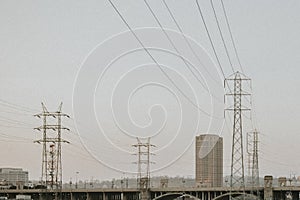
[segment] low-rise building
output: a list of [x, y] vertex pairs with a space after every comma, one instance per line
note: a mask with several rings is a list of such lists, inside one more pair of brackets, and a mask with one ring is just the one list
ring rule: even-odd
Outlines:
[[21, 168], [0, 168], [0, 181], [5, 183], [8, 184], [18, 186], [23, 186], [28, 184], [28, 171], [23, 171], [23, 169]]

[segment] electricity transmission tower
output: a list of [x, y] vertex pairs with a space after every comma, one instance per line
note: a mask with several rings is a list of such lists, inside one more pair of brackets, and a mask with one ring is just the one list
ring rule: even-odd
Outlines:
[[[43, 145], [42, 156], [42, 173], [41, 180], [42, 184], [46, 186], [48, 190], [49, 189], [53, 189], [62, 190], [62, 175], [61, 146], [62, 143], [70, 143], [67, 141], [62, 139], [61, 136], [62, 130], [69, 130], [69, 129], [61, 125], [62, 117], [70, 117], [66, 114], [62, 113], [62, 102], [59, 106], [58, 110], [55, 112], [49, 112], [44, 104], [42, 102], [42, 109], [43, 109], [42, 113], [33, 115], [43, 120], [43, 124], [39, 127], [35, 128], [35, 130], [41, 131], [43, 135], [42, 134], [42, 139], [35, 141], [35, 142]], [[55, 197], [57, 200], [57, 192]]]
[[258, 131], [255, 129], [252, 134], [253, 134], [253, 147], [252, 164], [252, 183], [254, 188], [258, 188], [259, 186], [259, 173], [258, 156]]
[[250, 185], [252, 188], [252, 192], [256, 191], [258, 197], [259, 195], [259, 189], [258, 191], [259, 183], [259, 176], [258, 157], [258, 131], [255, 129], [254, 131], [247, 134], [247, 152], [250, 159], [248, 161], [248, 171], [250, 175], [249, 177], [251, 177], [250, 181]]
[[229, 92], [226, 93], [226, 96], [232, 97], [231, 102], [233, 102], [233, 105], [228, 107], [226, 110], [233, 111], [233, 128], [232, 143], [231, 166], [231, 171], [230, 182], [231, 192], [234, 188], [240, 190], [245, 191], [244, 167], [243, 142], [243, 133], [242, 112], [251, 110], [244, 105], [243, 100], [247, 100], [246, 96], [250, 97], [250, 93], [246, 92], [243, 88], [243, 82], [248, 81], [250, 82], [251, 80], [240, 72], [236, 72], [228, 78], [225, 79], [225, 83], [227, 81], [228, 88]]
[[155, 163], [150, 161], [150, 155], [154, 155], [151, 151], [151, 147], [155, 147], [156, 146], [150, 143], [150, 137], [149, 139], [148, 137], [146, 142], [142, 142], [141, 139], [137, 138], [137, 144], [131, 145], [136, 148], [137, 148], [137, 153], [134, 155], [137, 155], [138, 159], [138, 161], [133, 163], [137, 164], [138, 168], [138, 174], [137, 179], [138, 187], [140, 191], [141, 197], [140, 199], [144, 200], [149, 198], [148, 195], [148, 190], [150, 186], [150, 164], [151, 164]]
[[253, 184], [252, 175], [252, 167], [253, 161], [252, 163], [253, 157], [253, 134], [249, 132], [247, 134], [246, 141], [246, 145], [247, 161], [247, 166], [248, 164], [247, 169], [247, 180], [249, 185], [252, 185]]

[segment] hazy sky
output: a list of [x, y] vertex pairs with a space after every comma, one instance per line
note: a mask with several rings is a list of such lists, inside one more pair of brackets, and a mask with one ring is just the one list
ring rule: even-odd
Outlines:
[[[198, 57], [194, 56], [174, 23], [162, 1], [148, 0], [150, 5], [178, 49], [178, 52], [172, 47], [143, 1], [113, 1], [124, 17], [148, 49], [157, 62], [161, 64], [161, 68], [154, 62], [128, 30], [108, 1], [4, 1], [0, 2], [0, 70], [0, 154], [2, 167], [21, 167], [29, 171], [31, 179], [39, 179], [41, 172], [41, 145], [32, 143], [42, 135], [32, 129], [42, 123], [39, 119], [35, 119], [32, 115], [40, 112], [42, 100], [46, 105], [49, 111], [55, 111], [62, 100], [63, 104], [63, 111], [73, 116], [63, 121], [64, 125], [71, 128], [71, 133], [64, 133], [64, 138], [72, 143], [63, 147], [63, 175], [66, 182], [78, 172], [81, 180], [118, 178], [126, 176], [132, 177], [136, 167], [133, 163], [136, 159], [132, 145], [137, 142], [135, 138], [153, 136], [152, 141], [157, 147], [153, 149], [156, 155], [153, 175], [186, 176], [194, 176], [194, 136], [200, 133], [214, 133], [224, 137], [224, 174], [229, 174], [230, 170], [231, 132], [230, 115], [226, 116], [228, 127], [223, 128], [223, 80], [202, 22], [195, 1], [185, 1], [165, 0]], [[240, 1], [224, 0], [231, 26], [245, 74], [252, 79], [255, 126], [260, 132], [260, 175], [288, 176], [292, 173], [300, 176], [299, 145], [300, 97], [298, 93], [300, 85], [299, 75], [300, 27], [300, 1], [257, 1]], [[199, 0], [201, 7], [226, 76], [232, 74], [221, 40], [209, 1]], [[232, 47], [219, 0], [215, 0], [214, 4], [235, 69], [240, 70]], [[248, 115], [244, 117], [245, 133], [252, 130]], [[206, 85], [209, 89], [205, 88], [200, 84]]]

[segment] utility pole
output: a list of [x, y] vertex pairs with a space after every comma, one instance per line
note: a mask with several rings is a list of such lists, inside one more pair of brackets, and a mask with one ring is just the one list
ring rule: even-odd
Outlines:
[[[245, 100], [245, 96], [250, 96], [250, 93], [244, 91], [242, 87], [243, 87], [242, 83], [246, 81], [252, 81], [247, 77], [240, 72], [236, 72], [224, 81], [227, 82], [228, 87], [231, 87], [233, 81], [233, 88], [228, 88], [229, 92], [226, 93], [226, 95], [234, 98], [230, 101], [233, 101], [233, 105], [228, 107], [226, 110], [233, 111], [233, 128], [232, 143], [231, 166], [230, 187], [231, 191], [235, 189], [236, 190], [242, 190], [243, 194], [245, 191], [244, 164], [243, 145], [243, 135], [242, 112], [247, 111], [251, 110], [243, 105], [243, 100]], [[229, 198], [232, 199], [232, 196]]]
[[[42, 139], [33, 142], [38, 143], [43, 145], [42, 156], [42, 175], [41, 180], [42, 184], [46, 186], [47, 189], [56, 189], [57, 191], [62, 189], [62, 172], [61, 149], [61, 143], [70, 143], [67, 141], [62, 139], [61, 136], [62, 130], [69, 130], [69, 129], [61, 125], [61, 117], [70, 117], [66, 114], [62, 113], [62, 102], [59, 106], [58, 110], [55, 112], [49, 112], [43, 102], [42, 105], [42, 109], [43, 109], [42, 113], [33, 116], [43, 119], [43, 124], [39, 127], [33, 129], [43, 132]], [[58, 194], [56, 191], [55, 199], [58, 199]]]
[[154, 155], [151, 151], [151, 147], [155, 147], [156, 146], [150, 143], [150, 137], [149, 139], [148, 137], [146, 142], [142, 142], [141, 139], [137, 138], [137, 144], [131, 145], [137, 149], [137, 153], [133, 155], [137, 155], [138, 159], [138, 161], [133, 163], [138, 164], [138, 174], [137, 178], [138, 188], [139, 188], [141, 197], [139, 198], [142, 200], [147, 200], [151, 197], [149, 197], [150, 176], [150, 166], [153, 162], [150, 161], [150, 155]]

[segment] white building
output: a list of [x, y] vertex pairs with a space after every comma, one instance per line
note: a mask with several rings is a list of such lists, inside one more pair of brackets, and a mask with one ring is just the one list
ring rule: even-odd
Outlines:
[[0, 168], [0, 181], [3, 182], [17, 186], [22, 185], [27, 185], [28, 183], [28, 171], [23, 171], [23, 169], [21, 168]]

